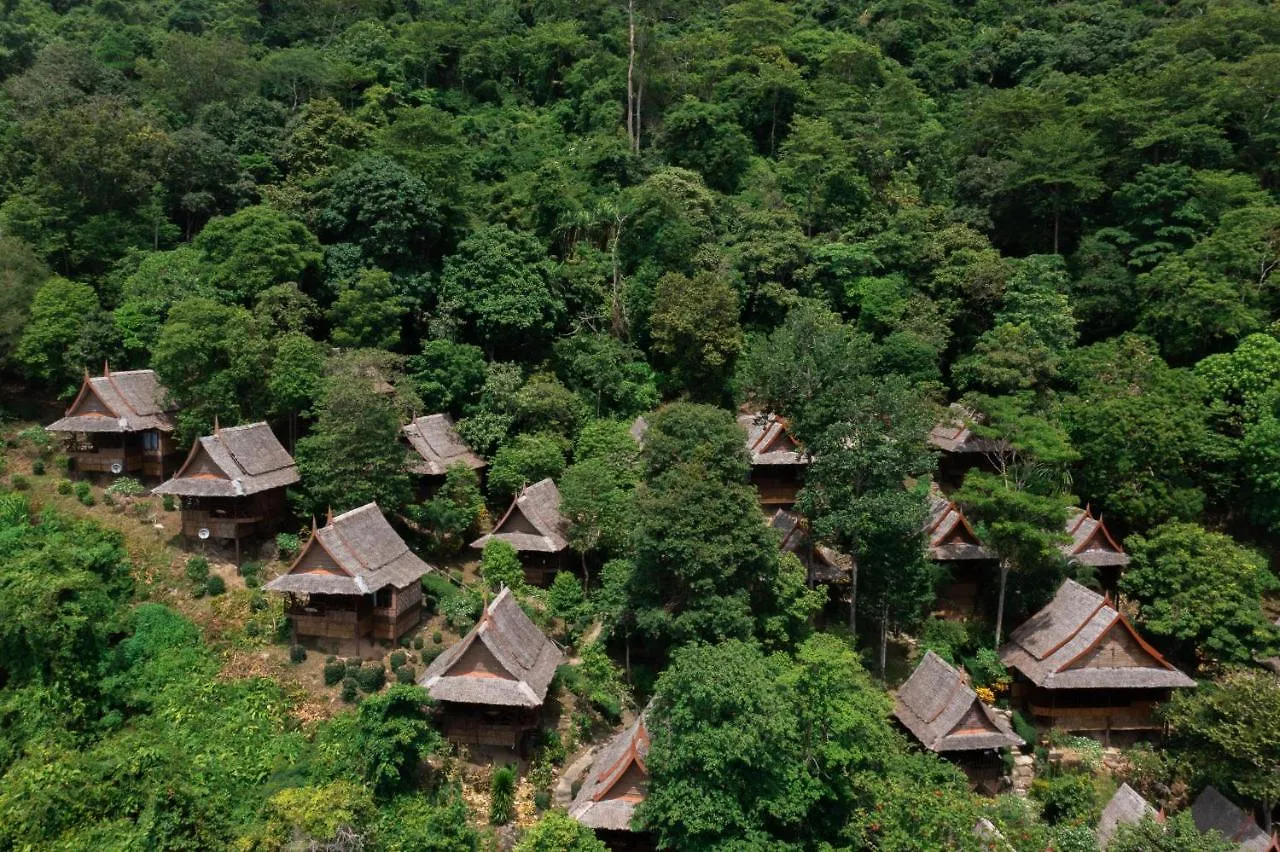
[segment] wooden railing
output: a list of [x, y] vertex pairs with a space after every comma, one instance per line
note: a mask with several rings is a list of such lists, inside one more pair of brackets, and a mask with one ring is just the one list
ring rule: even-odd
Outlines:
[[107, 450], [77, 450], [69, 453], [70, 457], [74, 462], [75, 470], [83, 472], [112, 473], [112, 465], [117, 463], [121, 465], [121, 473], [129, 473], [136, 472], [142, 469], [143, 458], [140, 452], [124, 452], [119, 449], [109, 449]]
[[194, 510], [183, 510], [182, 515], [182, 530], [184, 536], [197, 537], [201, 528], [207, 528], [210, 532], [210, 537], [214, 539], [234, 539], [243, 538], [253, 534], [261, 517], [257, 516], [238, 518], [218, 516], [206, 511]]
[[1052, 707], [1034, 704], [1028, 705], [1032, 715], [1051, 720], [1052, 725], [1072, 731], [1100, 731], [1153, 730], [1161, 728], [1161, 724], [1153, 716], [1154, 702], [1136, 702], [1124, 707]]

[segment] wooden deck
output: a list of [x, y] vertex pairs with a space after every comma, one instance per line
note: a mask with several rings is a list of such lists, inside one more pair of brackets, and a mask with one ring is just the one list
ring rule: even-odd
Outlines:
[[1028, 705], [1029, 711], [1038, 721], [1070, 731], [1135, 731], [1160, 730], [1164, 726], [1153, 716], [1155, 702], [1137, 702], [1124, 707], [1052, 707], [1033, 703]]

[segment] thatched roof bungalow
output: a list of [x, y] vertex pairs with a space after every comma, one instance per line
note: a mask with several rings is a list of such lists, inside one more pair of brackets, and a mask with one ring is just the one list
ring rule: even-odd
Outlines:
[[176, 461], [175, 447], [172, 438], [176, 408], [167, 402], [166, 393], [153, 370], [139, 370], [112, 372], [108, 364], [104, 364], [103, 376], [92, 377], [86, 372], [80, 390], [62, 418], [45, 427], [47, 431], [64, 434], [70, 443], [68, 453], [73, 472], [82, 473], [163, 477]]
[[416, 555], [390, 525], [375, 502], [327, 519], [326, 525], [316, 530], [286, 572], [265, 585], [267, 590], [289, 595], [289, 611], [296, 637], [322, 645], [347, 646], [354, 642], [358, 653], [361, 642], [384, 639], [395, 641], [415, 627], [420, 620], [422, 595], [420, 578], [435, 569]]
[[1242, 852], [1268, 852], [1273, 846], [1273, 840], [1257, 825], [1253, 815], [1238, 807], [1212, 786], [1205, 788], [1191, 806], [1192, 817], [1198, 830], [1204, 833], [1216, 831], [1229, 841], [1237, 844]]
[[736, 419], [745, 432], [745, 442], [751, 461], [751, 481], [758, 491], [761, 504], [768, 507], [777, 506], [788, 507], [794, 504], [810, 459], [790, 433], [786, 419], [773, 414], [742, 414]]
[[981, 542], [976, 532], [958, 505], [943, 495], [935, 484], [930, 495], [930, 507], [924, 530], [928, 540], [927, 547], [928, 556], [932, 561], [942, 564], [949, 573], [949, 578], [939, 591], [938, 610], [951, 615], [962, 616], [976, 613], [984, 586], [989, 579], [996, 555]]
[[1052, 601], [1013, 632], [1008, 643], [1000, 649], [1001, 660], [1018, 676], [1014, 686], [1034, 716], [1050, 724], [1070, 730], [1103, 732], [1159, 729], [1151, 713], [1155, 704], [1167, 699], [1172, 689], [1193, 687], [1195, 682], [1168, 662], [1140, 636], [1130, 622], [1105, 597], [1069, 579], [1059, 589]]
[[779, 508], [770, 519], [770, 526], [781, 534], [779, 546], [782, 551], [795, 554], [806, 567], [810, 585], [822, 584], [849, 585], [854, 558], [828, 547], [813, 542], [807, 524], [801, 516], [794, 512]]
[[989, 467], [986, 456], [1006, 451], [1009, 445], [1000, 440], [981, 437], [972, 430], [974, 425], [981, 425], [986, 421], [982, 415], [958, 403], [952, 403], [949, 407], [946, 418], [932, 428], [928, 440], [929, 445], [941, 453], [938, 469], [939, 480], [951, 487], [959, 485], [967, 471], [974, 467]]
[[633, 724], [613, 737], [595, 757], [579, 790], [568, 811], [573, 818], [596, 831], [605, 840], [615, 833], [632, 832], [632, 819], [636, 806], [645, 800], [650, 776], [646, 764], [650, 742], [646, 722], [647, 713], [642, 713]]
[[448, 414], [439, 413], [416, 418], [402, 429], [403, 433], [416, 458], [411, 461], [410, 471], [424, 478], [429, 486], [441, 484], [449, 467], [461, 464], [472, 470], [481, 471], [487, 466], [487, 462], [469, 449], [455, 430], [453, 421]]
[[265, 535], [275, 530], [288, 514], [285, 488], [300, 481], [295, 462], [265, 422], [222, 429], [215, 424], [214, 433], [195, 442], [186, 460], [172, 478], [153, 490], [155, 494], [181, 497], [182, 534], [189, 538], [230, 540], [235, 542], [238, 559], [241, 542], [251, 537]]
[[540, 585], [550, 581], [556, 571], [564, 565], [564, 555], [569, 547], [566, 535], [567, 521], [560, 513], [561, 495], [554, 482], [548, 478], [524, 488], [495, 526], [492, 532], [471, 543], [471, 547], [480, 550], [492, 540], [505, 541], [514, 547], [521, 559], [528, 582]]
[[1121, 825], [1137, 825], [1147, 814], [1161, 820], [1161, 814], [1125, 782], [1120, 787], [1105, 806], [1095, 829], [1095, 835], [1100, 849], [1105, 851]]
[[520, 607], [509, 588], [504, 588], [483, 611], [481, 619], [465, 637], [437, 657], [420, 677], [419, 682], [441, 705], [445, 735], [455, 742], [516, 747], [527, 732], [537, 729], [539, 714], [557, 667], [565, 660], [562, 651], [542, 633]]

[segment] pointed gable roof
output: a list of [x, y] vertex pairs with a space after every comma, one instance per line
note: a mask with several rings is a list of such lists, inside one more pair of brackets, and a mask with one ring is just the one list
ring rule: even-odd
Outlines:
[[980, 437], [972, 432], [972, 425], [985, 423], [985, 417], [958, 403], [952, 403], [948, 410], [948, 418], [933, 427], [928, 440], [931, 446], [946, 453], [984, 453], [997, 452], [1007, 449], [1007, 444], [1000, 440]]
[[773, 414], [742, 414], [737, 417], [737, 422], [746, 432], [746, 446], [751, 458], [752, 465], [807, 465], [810, 461], [808, 455], [802, 451], [799, 445], [789, 434], [787, 420]]
[[96, 377], [85, 376], [81, 389], [67, 410], [64, 417], [46, 427], [49, 432], [96, 432], [129, 433], [154, 429], [170, 433], [174, 427], [171, 415], [177, 409], [164, 403], [165, 393], [153, 370], [140, 370], [113, 372], [105, 365], [104, 375]]
[[487, 463], [468, 448], [458, 435], [448, 414], [440, 413], [417, 418], [403, 428], [403, 432], [420, 460], [411, 466], [411, 472], [427, 475], [445, 475], [449, 466], [461, 463], [473, 470], [484, 468]]
[[1239, 844], [1239, 848], [1248, 852], [1264, 852], [1271, 846], [1272, 840], [1256, 823], [1253, 816], [1234, 804], [1213, 787], [1205, 788], [1192, 805], [1191, 809], [1193, 821], [1200, 832], [1218, 831], [1229, 841]]
[[986, 560], [995, 559], [995, 554], [983, 546], [976, 533], [959, 507], [943, 495], [935, 484], [931, 487], [929, 516], [926, 521], [925, 531], [929, 538], [929, 557], [935, 561]]
[[[633, 724], [616, 735], [604, 746], [592, 762], [587, 775], [569, 808], [569, 815], [584, 825], [594, 829], [629, 831], [635, 807], [643, 798], [648, 779], [647, 759], [650, 742], [647, 727], [647, 709]], [[621, 787], [625, 778], [627, 782], [625, 792]]]
[[[477, 625], [466, 636], [434, 660], [417, 681], [437, 700], [457, 703], [504, 706], [538, 707], [543, 703], [549, 683], [565, 657], [559, 648], [539, 630], [520, 607], [509, 589], [505, 587], [486, 609]], [[467, 653], [475, 648], [490, 666], [496, 664], [498, 671], [476, 669], [465, 664], [479, 654]]]
[[[1109, 599], [1068, 579], [1059, 589], [1052, 601], [1015, 630], [999, 653], [1005, 665], [1019, 670], [1036, 685], [1050, 689], [1097, 688], [1169, 688], [1194, 686], [1195, 682], [1173, 666], [1139, 636], [1128, 620], [1111, 605]], [[1101, 653], [1114, 643], [1130, 651], [1123, 659]]]
[[1100, 849], [1106, 849], [1117, 832], [1120, 825], [1136, 825], [1148, 814], [1160, 819], [1156, 809], [1126, 783], [1123, 783], [1110, 800], [1103, 810], [1095, 830], [1095, 835]]
[[471, 543], [471, 548], [482, 549], [492, 539], [505, 540], [518, 551], [557, 553], [569, 547], [565, 534], [567, 522], [560, 513], [561, 495], [553, 481], [548, 478], [524, 488], [495, 526], [494, 531]]
[[[370, 503], [330, 519], [326, 525], [316, 530], [286, 572], [268, 583], [265, 588], [271, 591], [311, 594], [366, 595], [385, 587], [405, 588], [435, 569], [414, 554], [386, 520], [376, 503]], [[323, 551], [325, 569], [315, 567], [318, 554], [312, 551]]]
[[927, 749], [936, 752], [993, 749], [1023, 745], [1024, 741], [1012, 732], [1007, 722], [992, 711], [965, 682], [960, 673], [932, 651], [928, 651], [907, 681], [900, 687], [895, 698], [895, 715]]
[[1073, 510], [1067, 519], [1065, 528], [1072, 541], [1061, 548], [1068, 561], [1094, 566], [1123, 566], [1129, 563], [1130, 558], [1123, 548], [1111, 535], [1105, 526], [1101, 517], [1094, 518], [1089, 507]]
[[779, 546], [782, 551], [795, 554], [807, 568], [812, 581], [820, 583], [835, 583], [848, 582], [854, 562], [853, 557], [822, 545], [812, 545], [810, 533], [807, 526], [798, 514], [779, 508], [770, 520], [770, 527], [782, 534]]
[[216, 427], [213, 435], [203, 436], [194, 444], [183, 465], [170, 480], [153, 489], [153, 493], [203, 497], [241, 497], [297, 483], [300, 478], [293, 459], [283, 447], [265, 422], [222, 429]]

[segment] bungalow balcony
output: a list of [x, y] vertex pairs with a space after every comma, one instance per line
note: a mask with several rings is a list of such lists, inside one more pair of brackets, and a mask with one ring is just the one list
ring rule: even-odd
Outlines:
[[184, 508], [181, 513], [182, 533], [185, 537], [198, 538], [201, 529], [209, 529], [209, 538], [217, 540], [240, 540], [253, 536], [257, 530], [258, 526], [265, 518], [261, 515], [249, 515], [242, 517], [230, 516], [213, 511]]
[[1050, 726], [1078, 732], [1100, 731], [1105, 732], [1161, 730], [1163, 726], [1154, 716], [1155, 701], [1136, 701], [1127, 705], [1107, 707], [1057, 707], [1032, 702], [1027, 705], [1028, 709], [1038, 722]]
[[121, 474], [134, 474], [143, 472], [144, 456], [141, 450], [126, 450], [119, 447], [111, 447], [97, 448], [92, 445], [77, 445], [67, 452], [75, 470], [82, 473]]

